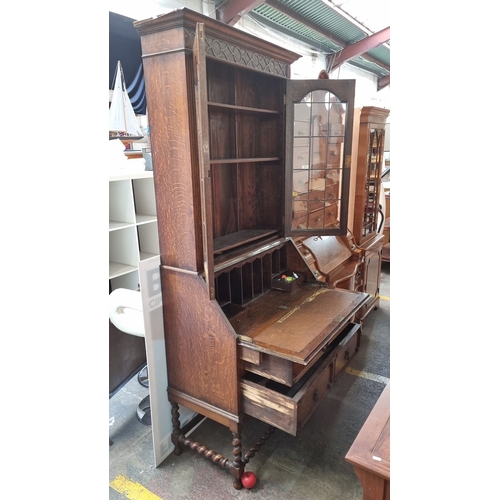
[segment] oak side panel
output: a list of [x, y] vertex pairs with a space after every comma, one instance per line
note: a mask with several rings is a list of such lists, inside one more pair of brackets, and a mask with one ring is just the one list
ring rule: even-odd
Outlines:
[[[151, 132], [150, 136], [153, 161], [161, 264], [196, 271], [203, 268], [203, 257], [201, 235], [200, 191], [194, 94], [193, 58], [191, 53], [187, 54], [181, 50], [143, 58], [146, 92], [148, 99], [148, 115]], [[167, 38], [164, 33], [156, 33], [141, 39], [144, 53], [158, 45], [171, 44], [171, 40], [153, 43], [150, 37]], [[171, 33], [174, 39], [177, 33]]]
[[235, 415], [238, 415], [238, 354], [235, 334], [217, 302], [208, 300], [205, 282], [196, 275], [161, 268], [161, 277], [163, 297], [164, 324], [169, 387]]

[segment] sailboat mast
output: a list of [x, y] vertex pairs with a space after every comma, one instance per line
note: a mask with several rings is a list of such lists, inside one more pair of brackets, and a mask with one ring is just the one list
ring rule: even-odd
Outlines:
[[121, 91], [122, 102], [124, 121], [125, 131], [129, 130], [128, 129], [127, 124], [127, 113], [125, 112], [126, 104], [126, 92], [124, 75], [120, 60], [119, 62], [118, 60], [119, 69], [119, 73], [121, 85], [120, 85], [122, 92]]
[[143, 135], [128, 94], [126, 88], [124, 72], [120, 61], [117, 61], [117, 67], [114, 90], [109, 112], [110, 126], [110, 132], [122, 136], [122, 135], [137, 140], [141, 139]]

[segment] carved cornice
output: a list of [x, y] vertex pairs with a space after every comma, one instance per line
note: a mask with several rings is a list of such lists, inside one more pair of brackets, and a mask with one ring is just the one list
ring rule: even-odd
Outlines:
[[299, 55], [262, 39], [220, 22], [184, 8], [156, 18], [142, 21], [137, 21], [133, 24], [141, 36], [160, 36], [168, 31], [183, 30], [183, 36], [175, 39], [166, 40], [152, 44], [155, 48], [151, 51], [143, 45], [143, 58], [150, 57], [170, 52], [181, 51], [192, 51], [196, 26], [199, 21], [205, 24], [205, 30], [206, 56], [218, 60], [277, 76], [286, 78], [290, 78], [290, 64], [299, 58]]
[[207, 35], [206, 38], [206, 53], [207, 57], [212, 57], [230, 63], [247, 67], [254, 70], [258, 70], [275, 75], [283, 77], [288, 77], [287, 72], [288, 64], [263, 55], [256, 52], [224, 41]]
[[390, 113], [390, 109], [385, 108], [381, 108], [373, 106], [366, 106], [360, 109], [360, 122], [374, 122], [378, 123], [385, 124], [387, 118]]

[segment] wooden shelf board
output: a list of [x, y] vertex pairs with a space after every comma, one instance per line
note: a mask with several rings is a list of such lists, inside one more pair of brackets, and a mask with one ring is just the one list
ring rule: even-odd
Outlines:
[[216, 108], [233, 110], [246, 112], [257, 113], [270, 114], [274, 114], [278, 115], [282, 113], [278, 110], [274, 110], [258, 108], [248, 107], [235, 105], [225, 104], [213, 102], [208, 102], [209, 108]]
[[242, 245], [265, 237], [277, 233], [279, 229], [273, 228], [260, 228], [256, 229], [249, 229], [243, 230], [214, 239], [214, 252], [219, 253]]
[[262, 158], [238, 158], [222, 159], [218, 159], [210, 160], [210, 164], [219, 164], [240, 163], [250, 163], [269, 162], [273, 162], [281, 159], [278, 157], [264, 157]]

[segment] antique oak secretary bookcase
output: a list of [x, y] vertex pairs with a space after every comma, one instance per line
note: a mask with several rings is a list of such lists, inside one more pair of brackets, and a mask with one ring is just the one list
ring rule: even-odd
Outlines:
[[[333, 289], [315, 279], [292, 239], [297, 236], [324, 237], [346, 235], [355, 81], [290, 80], [290, 65], [299, 55], [185, 8], [134, 24], [141, 37], [153, 161], [161, 264], [160, 268], [168, 376], [168, 396], [172, 405], [173, 439], [176, 455], [188, 447], [231, 473], [234, 487], [239, 490], [245, 466], [276, 428], [296, 436], [359, 348], [361, 326], [353, 320], [370, 296], [365, 293]], [[185, 436], [179, 422], [179, 404], [228, 427], [232, 435], [233, 456], [228, 458]], [[248, 415], [271, 425], [261, 440], [244, 454], [241, 431]]]
[[371, 310], [378, 307], [380, 299], [379, 292], [384, 234], [377, 232], [382, 219], [379, 209], [379, 204], [384, 157], [385, 131], [386, 122], [390, 110], [371, 106], [356, 109], [354, 114], [353, 141], [353, 174], [351, 194], [354, 188], [354, 197], [350, 204], [354, 204], [353, 217], [353, 235], [363, 254], [362, 278], [364, 291], [370, 294], [371, 298], [357, 315], [363, 321]]

